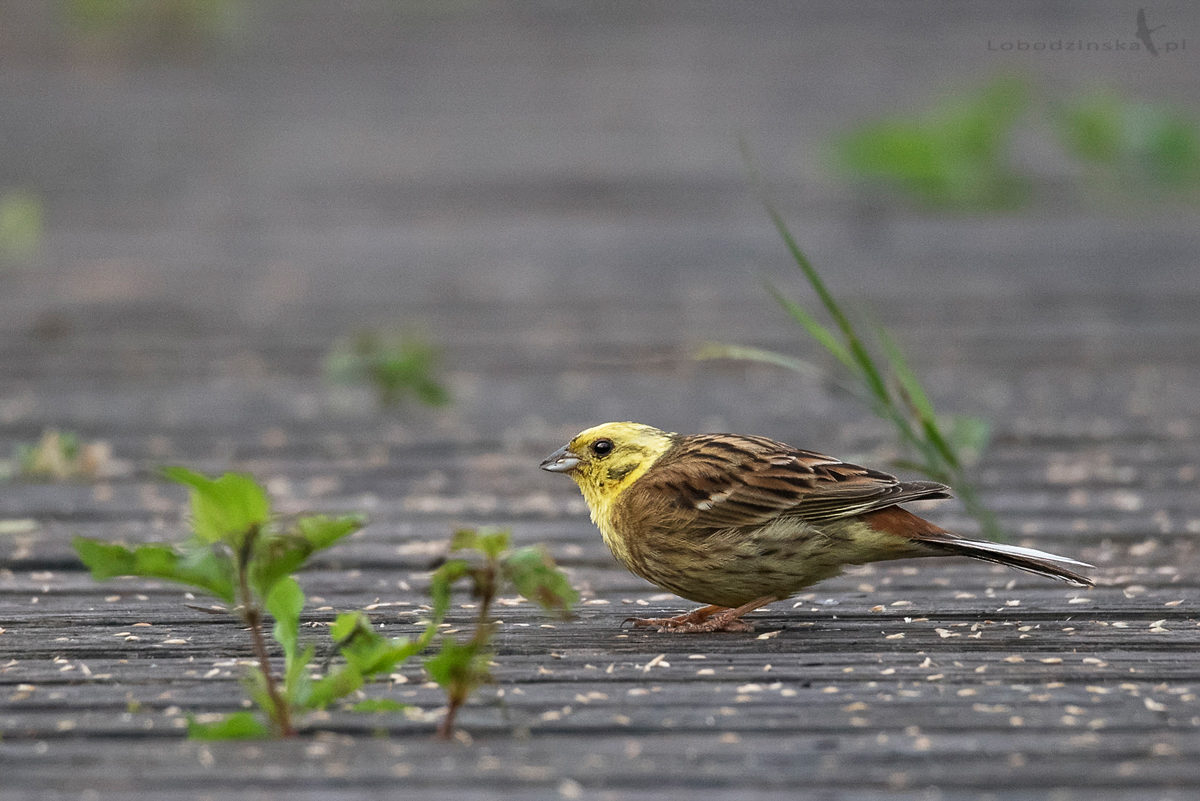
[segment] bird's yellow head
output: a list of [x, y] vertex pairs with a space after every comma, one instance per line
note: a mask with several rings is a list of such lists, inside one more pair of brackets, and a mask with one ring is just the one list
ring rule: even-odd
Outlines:
[[678, 435], [649, 426], [632, 422], [612, 422], [590, 428], [576, 435], [572, 440], [541, 463], [541, 468], [548, 471], [565, 473], [578, 484], [595, 520], [606, 519], [609, 505], [628, 486], [635, 481], [672, 447]]

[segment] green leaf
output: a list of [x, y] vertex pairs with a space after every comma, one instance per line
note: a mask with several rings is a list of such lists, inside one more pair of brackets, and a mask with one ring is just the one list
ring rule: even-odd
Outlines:
[[322, 515], [311, 515], [299, 519], [296, 523], [297, 532], [311, 547], [310, 554], [330, 547], [341, 539], [363, 527], [366, 521], [362, 515], [351, 515], [334, 518]]
[[416, 381], [414, 389], [418, 399], [427, 406], [443, 406], [449, 404], [452, 399], [448, 389], [441, 384], [428, 378], [424, 378]]
[[443, 563], [431, 576], [430, 590], [432, 611], [432, 617], [440, 621], [450, 608], [452, 584], [467, 575], [472, 571], [472, 566], [467, 561], [460, 559], [452, 559]]
[[486, 666], [487, 656], [475, 642], [460, 643], [450, 637], [442, 638], [440, 651], [425, 661], [424, 667], [431, 680], [445, 689], [455, 692], [469, 691], [490, 678]]
[[362, 526], [364, 520], [358, 516], [331, 518], [323, 516], [308, 516], [297, 521], [295, 531], [283, 534], [273, 534], [257, 538], [250, 568], [250, 582], [261, 597], [267, 595], [278, 580], [301, 569], [312, 554], [319, 550], [327, 548]]
[[355, 704], [351, 707], [352, 711], [360, 713], [375, 713], [402, 712], [412, 708], [412, 705], [398, 702], [392, 699], [384, 698], [380, 699], [365, 699]]
[[488, 560], [497, 560], [510, 545], [511, 537], [510, 531], [506, 529], [484, 529], [478, 533], [475, 546]]
[[364, 677], [354, 665], [347, 664], [313, 682], [310, 692], [306, 701], [306, 707], [313, 709], [323, 709], [331, 703], [352, 693], [359, 689], [364, 684]]
[[431, 623], [423, 636], [415, 640], [404, 638], [387, 638], [380, 635], [363, 611], [340, 614], [330, 632], [343, 657], [365, 677], [391, 672], [400, 664], [426, 647], [436, 629], [436, 624]]
[[72, 540], [74, 549], [97, 581], [122, 576], [136, 576], [167, 579], [204, 590], [227, 602], [234, 602], [235, 572], [230, 558], [207, 545], [183, 554], [166, 543], [151, 543], [130, 548], [96, 539], [77, 537]]
[[268, 718], [273, 721], [278, 720], [279, 716], [274, 699], [268, 689], [266, 680], [262, 671], [259, 666], [256, 664], [248, 667], [241, 677], [241, 682], [254, 705], [267, 714]]
[[289, 576], [277, 582], [265, 599], [265, 608], [275, 619], [273, 636], [282, 646], [289, 665], [297, 655], [300, 616], [305, 602], [305, 596], [297, 581]]
[[227, 715], [214, 722], [201, 722], [193, 715], [188, 715], [188, 736], [194, 739], [213, 740], [263, 739], [272, 736], [271, 728], [251, 711], [239, 711]]
[[453, 534], [449, 546], [449, 552], [454, 552], [466, 550], [475, 550], [478, 546], [478, 532], [474, 529], [458, 529]]
[[342, 642], [354, 634], [366, 616], [364, 612], [356, 611], [338, 614], [330, 628], [330, 636], [340, 648]]
[[294, 708], [311, 708], [312, 679], [307, 671], [312, 662], [315, 654], [315, 649], [311, 644], [298, 651], [294, 658], [286, 658], [285, 671], [283, 679], [283, 693], [287, 702]]
[[182, 467], [168, 467], [162, 471], [167, 478], [191, 487], [191, 514], [194, 533], [200, 540], [208, 543], [225, 542], [238, 552], [249, 532], [263, 528], [269, 521], [271, 513], [270, 501], [262, 487], [257, 484], [251, 475], [227, 473], [216, 479], [210, 479], [203, 475]]
[[452, 536], [449, 548], [451, 553], [467, 550], [476, 550], [491, 559], [496, 559], [505, 550], [509, 547], [511, 536], [509, 529], [495, 529], [489, 528], [480, 530], [472, 529], [458, 529]]
[[503, 562], [503, 572], [522, 596], [537, 603], [546, 610], [557, 610], [565, 616], [569, 615], [571, 607], [579, 600], [578, 592], [571, 586], [567, 577], [555, 564], [543, 547], [529, 546], [518, 549], [507, 555]]

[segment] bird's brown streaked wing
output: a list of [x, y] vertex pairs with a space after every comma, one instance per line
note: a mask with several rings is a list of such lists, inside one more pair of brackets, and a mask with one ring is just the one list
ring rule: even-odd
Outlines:
[[861, 514], [911, 500], [949, 497], [946, 486], [932, 481], [901, 482], [889, 474], [850, 464], [813, 451], [800, 450], [766, 438], [721, 434], [684, 437], [632, 486], [629, 500], [655, 498], [658, 513], [670, 517], [673, 525], [696, 529], [720, 529], [761, 525], [781, 515], [815, 523]]

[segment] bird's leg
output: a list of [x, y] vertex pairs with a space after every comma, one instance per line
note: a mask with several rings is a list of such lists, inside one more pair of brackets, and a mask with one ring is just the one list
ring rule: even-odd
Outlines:
[[658, 627], [658, 632], [685, 633], [702, 633], [722, 631], [735, 632], [746, 632], [755, 630], [753, 625], [740, 620], [743, 615], [779, 599], [774, 596], [764, 596], [735, 608], [729, 608], [718, 606], [706, 606], [687, 614], [672, 618], [630, 619], [636, 627]]

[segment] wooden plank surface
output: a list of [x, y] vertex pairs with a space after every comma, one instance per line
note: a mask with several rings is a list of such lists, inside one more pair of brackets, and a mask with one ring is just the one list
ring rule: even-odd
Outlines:
[[[1005, 59], [988, 50], [988, 38], [1133, 35], [1133, 9], [1117, 3], [948, 7], [940, 4], [604, 3], [582, 5], [256, 4], [240, 38], [176, 53], [80, 40], [30, 3], [0, 27], [0, 187], [31, 186], [46, 202], [47, 236], [35, 262], [0, 266], [0, 455], [55, 425], [112, 444], [112, 474], [92, 483], [7, 483], [0, 492], [0, 794], [0, 798], [527, 798], [1186, 799], [1200, 793], [1200, 497], [1196, 461], [1200, 437], [1200, 227], [1194, 205], [1076, 195], [1059, 159], [1022, 140], [1018, 156], [1050, 189], [1025, 213], [944, 217], [893, 207], [833, 181], [817, 154], [832, 131], [1016, 65], [1052, 97], [1104, 82], [1134, 96], [1195, 106], [1198, 53]], [[1094, 561], [1100, 586], [1081, 591], [987, 565], [950, 560], [863, 567], [753, 615], [755, 634], [673, 637], [621, 628], [623, 618], [687, 608], [615, 567], [570, 481], [538, 472], [537, 462], [579, 428], [607, 419], [639, 419], [673, 429], [757, 432], [875, 465], [894, 457], [887, 431], [829, 380], [689, 358], [697, 343], [716, 340], [784, 348], [826, 366], [761, 292], [763, 275], [802, 295], [776, 235], [746, 186], [736, 142], [740, 133], [763, 159], [790, 222], [837, 292], [896, 331], [942, 409], [989, 417], [996, 435], [977, 478], [1015, 540]], [[184, 495], [152, 472], [166, 463], [252, 471], [267, 481], [280, 511], [363, 511], [371, 523], [303, 576], [314, 638], [337, 610], [366, 607], [392, 633], [414, 630], [429, 569], [458, 525], [510, 525], [518, 542], [545, 542], [585, 594], [575, 621], [548, 621], [524, 604], [502, 605], [495, 680], [461, 715], [462, 739], [446, 745], [429, 737], [442, 701], [414, 665], [370, 693], [415, 705], [409, 714], [319, 716], [296, 742], [198, 743], [182, 739], [185, 715], [235, 708], [240, 664], [251, 654], [236, 624], [192, 609], [179, 588], [143, 580], [93, 584], [68, 548], [75, 534], [136, 542], [181, 536]], [[412, 325], [442, 347], [455, 403], [446, 410], [377, 411], [368, 392], [325, 383], [321, 363], [333, 341], [361, 325]], [[1194, 8], [1158, 10], [1173, 36], [1198, 28]], [[947, 528], [974, 529], [952, 501], [924, 510]]]

